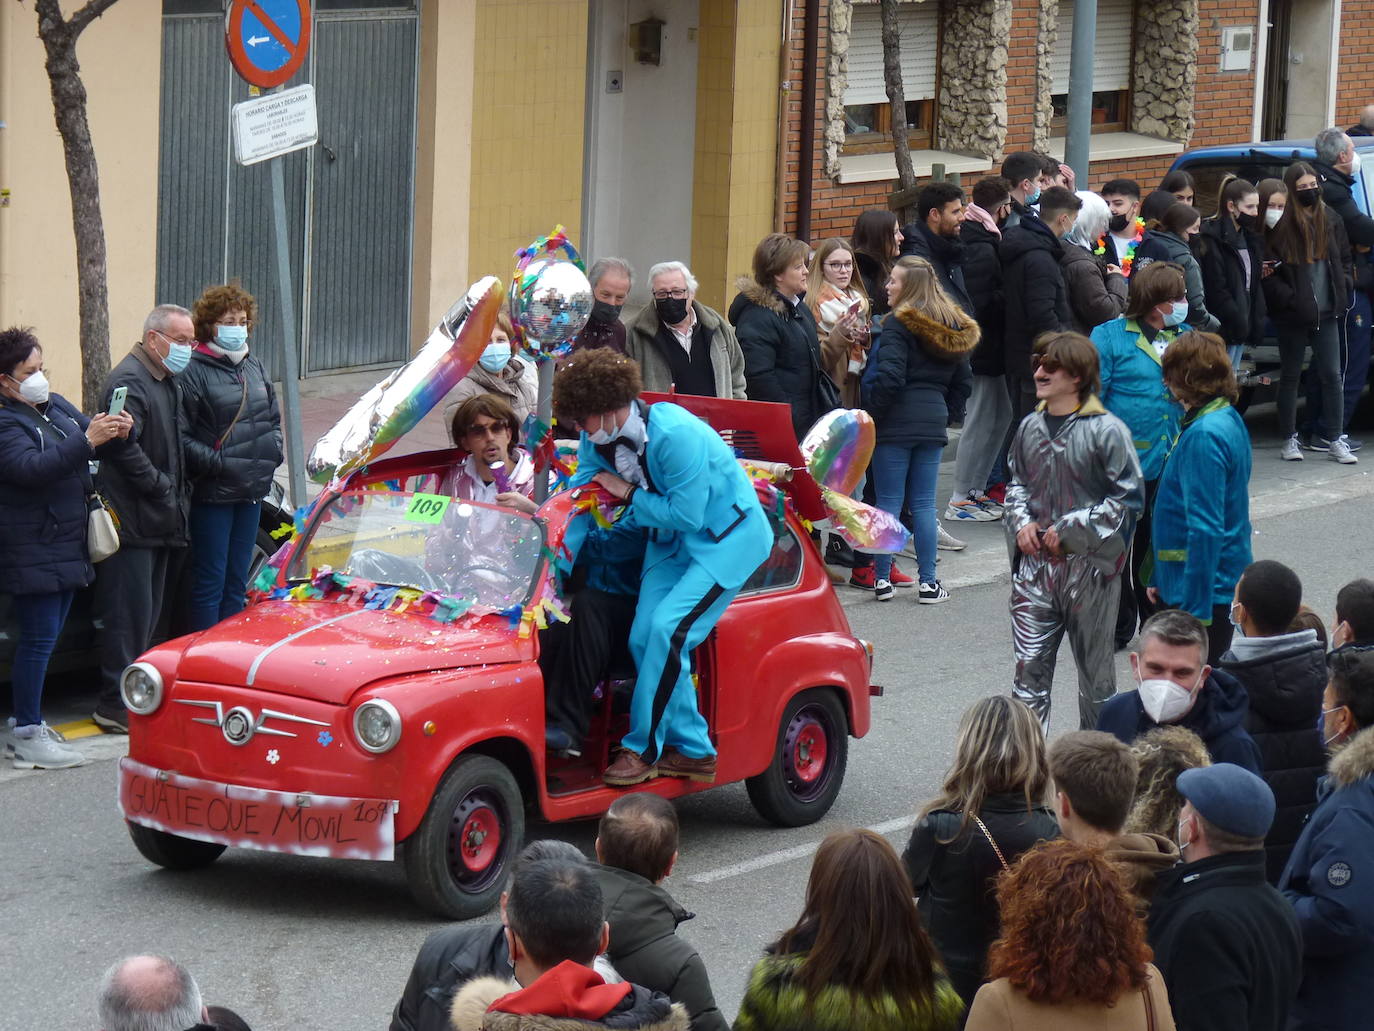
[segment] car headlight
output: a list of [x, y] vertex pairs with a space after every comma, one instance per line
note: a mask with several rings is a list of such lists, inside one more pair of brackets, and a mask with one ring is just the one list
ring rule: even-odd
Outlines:
[[401, 721], [399, 713], [390, 702], [380, 699], [373, 699], [362, 703], [355, 712], [353, 720], [354, 733], [361, 747], [370, 752], [379, 754], [388, 751], [399, 742], [401, 735]]
[[159, 707], [163, 697], [163, 683], [159, 671], [149, 663], [136, 662], [125, 669], [120, 678], [120, 688], [123, 701], [128, 710], [140, 715], [149, 715]]

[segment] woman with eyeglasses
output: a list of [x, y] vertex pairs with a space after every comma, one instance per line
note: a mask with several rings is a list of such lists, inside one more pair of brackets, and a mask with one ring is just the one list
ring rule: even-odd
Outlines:
[[859, 377], [864, 367], [869, 340], [868, 323], [870, 303], [861, 278], [855, 275], [855, 256], [847, 240], [831, 239], [823, 242], [813, 255], [806, 296], [816, 322], [823, 364], [828, 374], [840, 389], [842, 405], [847, 408], [859, 407]]
[[43, 350], [31, 329], [13, 327], [0, 332], [0, 582], [11, 597], [11, 609], [19, 630], [10, 670], [14, 724], [5, 741], [16, 769], [57, 769], [80, 765], [86, 760], [41, 718], [40, 703], [48, 664], [76, 592], [94, 580], [87, 544], [88, 496], [93, 492], [90, 465], [100, 447], [117, 437], [127, 437], [133, 425], [129, 414], [85, 416], [64, 398], [51, 392], [43, 364]]
[[1358, 461], [1340, 430], [1344, 427], [1341, 329], [1353, 290], [1352, 253], [1343, 220], [1324, 205], [1319, 177], [1311, 165], [1295, 161], [1284, 173], [1289, 202], [1267, 240], [1271, 273], [1262, 280], [1269, 313], [1276, 326], [1281, 365], [1278, 399], [1279, 429], [1284, 442], [1279, 457], [1290, 462], [1304, 459], [1295, 424], [1299, 382], [1308, 349], [1312, 350], [1312, 374], [1320, 376], [1322, 407], [1318, 424], [1334, 436], [1328, 442], [1330, 458], [1344, 465]]
[[246, 581], [257, 537], [260, 508], [283, 457], [283, 432], [273, 386], [260, 361], [249, 352], [248, 339], [257, 315], [256, 300], [236, 283], [209, 287], [194, 304], [193, 313], [197, 342], [190, 364], [180, 376], [186, 421], [183, 433], [188, 469], [194, 478], [191, 513], [191, 581], [188, 631], [200, 631], [243, 610]]

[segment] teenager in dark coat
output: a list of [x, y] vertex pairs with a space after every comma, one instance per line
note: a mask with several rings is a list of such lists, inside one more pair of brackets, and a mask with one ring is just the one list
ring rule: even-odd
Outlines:
[[1217, 215], [1203, 221], [1195, 245], [1195, 256], [1201, 271], [1207, 308], [1219, 323], [1218, 333], [1226, 343], [1234, 365], [1238, 365], [1244, 349], [1260, 346], [1263, 342], [1266, 311], [1262, 269], [1265, 258], [1264, 244], [1258, 232], [1258, 193], [1252, 184], [1234, 177], [1222, 187]]

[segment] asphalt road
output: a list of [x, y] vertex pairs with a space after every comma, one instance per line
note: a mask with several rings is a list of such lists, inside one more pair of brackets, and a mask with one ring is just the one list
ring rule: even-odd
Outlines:
[[[422, 938], [440, 923], [411, 904], [399, 869], [386, 864], [316, 860], [232, 850], [206, 871], [179, 875], [152, 868], [130, 845], [115, 806], [115, 762], [122, 740], [105, 737], [81, 742], [97, 760], [80, 769], [45, 773], [0, 772], [0, 970], [6, 971], [0, 1029], [95, 1027], [94, 991], [104, 967], [123, 954], [148, 950], [174, 954], [192, 969], [208, 1000], [239, 1009], [254, 1028], [384, 1028]], [[918, 805], [934, 792], [950, 759], [957, 717], [974, 699], [1008, 689], [1012, 658], [1006, 613], [1005, 556], [999, 526], [958, 527], [971, 544], [965, 554], [942, 554], [940, 576], [956, 588], [949, 604], [920, 608], [907, 591], [885, 605], [842, 587], [853, 630], [877, 646], [875, 679], [888, 689], [874, 704], [873, 732], [852, 745], [846, 785], [832, 813], [818, 825], [788, 831], [768, 826], [753, 812], [741, 785], [726, 786], [678, 803], [683, 832], [681, 859], [668, 887], [696, 917], [681, 929], [705, 957], [722, 1010], [732, 1017], [760, 949], [799, 913], [811, 852], [827, 831], [844, 826], [875, 826], [901, 848]], [[1352, 577], [1374, 573], [1373, 454], [1355, 468], [1312, 458], [1298, 466], [1280, 464], [1268, 440], [1255, 454], [1255, 555], [1282, 559], [1300, 572], [1308, 601], [1329, 621], [1337, 588]], [[1057, 680], [1052, 736], [1076, 724], [1072, 662], [1065, 647]], [[89, 712], [90, 686], [78, 678], [50, 688], [54, 713]], [[563, 837], [590, 851], [595, 824], [535, 825], [528, 835]], [[1125, 652], [1118, 659], [1122, 689], [1132, 686]]]

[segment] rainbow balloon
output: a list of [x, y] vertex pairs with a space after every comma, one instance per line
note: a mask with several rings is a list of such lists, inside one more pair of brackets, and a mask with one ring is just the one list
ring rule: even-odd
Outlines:
[[410, 430], [473, 368], [489, 340], [506, 292], [498, 278], [489, 275], [477, 281], [438, 323], [418, 353], [364, 394], [315, 445], [306, 466], [313, 481], [324, 483], [340, 478], [382, 455]]
[[842, 494], [852, 494], [858, 487], [870, 462], [875, 442], [875, 428], [872, 418], [867, 412], [857, 409], [835, 409], [825, 414], [809, 429], [800, 445], [801, 453], [806, 462], [808, 470], [819, 485]]
[[894, 554], [904, 549], [911, 539], [911, 534], [897, 516], [822, 486], [822, 497], [831, 514], [832, 528], [858, 552]]

